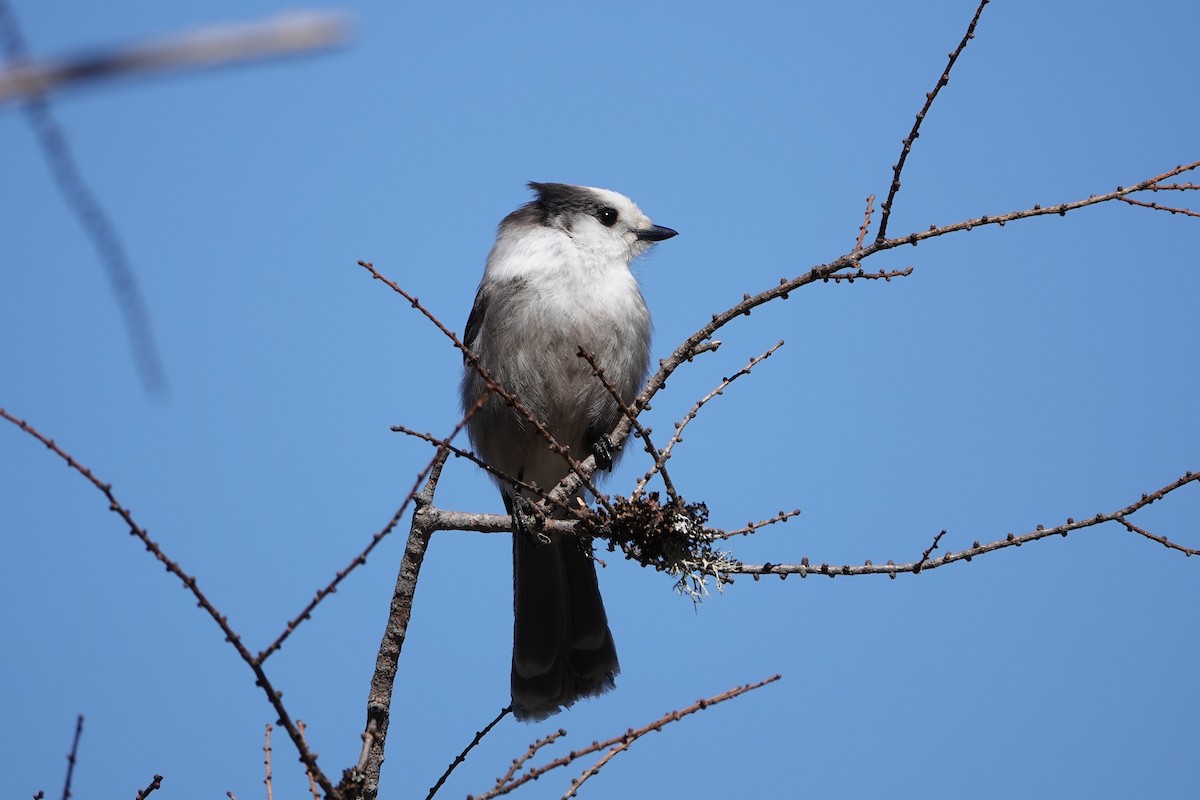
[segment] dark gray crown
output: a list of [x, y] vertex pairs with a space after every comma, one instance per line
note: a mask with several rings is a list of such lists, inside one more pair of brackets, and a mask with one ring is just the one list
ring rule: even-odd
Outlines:
[[548, 183], [530, 182], [527, 186], [538, 194], [537, 199], [528, 205], [536, 212], [539, 223], [546, 225], [556, 218], [568, 218], [581, 214], [594, 215], [608, 205], [590, 189], [586, 187], [557, 183]]

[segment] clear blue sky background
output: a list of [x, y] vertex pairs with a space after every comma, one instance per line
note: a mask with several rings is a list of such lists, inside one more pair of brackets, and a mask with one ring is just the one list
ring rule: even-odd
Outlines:
[[[124, 238], [148, 304], [171, 387], [165, 403], [142, 392], [116, 307], [92, 248], [60, 196], [22, 114], [0, 109], [0, 405], [36, 424], [107, 481], [170, 555], [192, 572], [254, 650], [264, 646], [387, 520], [431, 453], [388, 429], [395, 422], [441, 433], [454, 425], [460, 358], [437, 331], [354, 263], [368, 258], [460, 329], [499, 219], [526, 199], [529, 179], [614, 187], [680, 234], [639, 265], [661, 357], [717, 310], [851, 248], [868, 194], [885, 195], [901, 140], [975, 8], [970, 0], [919, 3], [356, 3], [353, 43], [321, 57], [63, 93], [53, 103], [85, 174]], [[912, 561], [944, 527], [948, 549], [1118, 508], [1200, 465], [1195, 354], [1200, 222], [1118, 204], [949, 237], [869, 261], [870, 268], [916, 267], [905, 281], [812, 286], [727, 328], [722, 349], [683, 368], [648, 418], [662, 436], [702, 392], [782, 337], [785, 348], [703, 413], [672, 461], [675, 482], [725, 527], [799, 505], [802, 518], [733, 546], [744, 561]], [[697, 610], [664, 577], [612, 558], [601, 577], [624, 670], [617, 691], [536, 727], [505, 721], [456, 773], [444, 797], [483, 791], [533, 739], [560, 725], [570, 733], [555, 755], [737, 685], [781, 672], [784, 681], [665, 729], [615, 759], [585, 791], [591, 797], [1197, 797], [1199, 564], [1111, 525], [912, 577], [741, 581]], [[275, 719], [248, 670], [184, 590], [135, 543], [98, 493], [23, 432], [0, 425], [0, 754], [5, 797], [58, 796], [76, 713], [87, 716], [73, 796], [127, 798], [161, 772], [164, 797], [262, 797], [262, 725]], [[1200, 7], [1186, 3], [1009, 2], [994, 3], [917, 141], [891, 226], [894, 233], [1108, 191], [1200, 157], [1194, 38]], [[384, 780], [387, 797], [422, 797], [444, 766], [506, 701], [511, 633], [509, 538], [447, 532], [436, 537], [425, 565], [401, 669]], [[368, 684], [404, 539], [394, 535], [267, 664], [332, 776], [357, 758]], [[286, 2], [16, 3], [32, 50], [40, 55], [286, 9]], [[1200, 546], [1200, 490], [1192, 486], [1137, 517], [1148, 529]], [[451, 509], [499, 511], [497, 492], [462, 461], [449, 466], [438, 500]], [[307, 788], [286, 739], [276, 736], [276, 796], [302, 797]], [[529, 786], [526, 797], [560, 797], [569, 773]], [[645, 462], [632, 455], [610, 485], [626, 489]]]

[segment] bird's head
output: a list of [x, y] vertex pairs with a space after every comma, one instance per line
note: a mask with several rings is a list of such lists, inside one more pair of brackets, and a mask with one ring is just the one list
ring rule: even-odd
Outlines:
[[572, 238], [577, 246], [606, 259], [620, 259], [627, 264], [655, 243], [678, 235], [675, 230], [654, 224], [628, 197], [610, 190], [564, 184], [531, 182], [529, 186], [539, 195], [529, 207], [537, 216], [542, 225], [559, 229]]

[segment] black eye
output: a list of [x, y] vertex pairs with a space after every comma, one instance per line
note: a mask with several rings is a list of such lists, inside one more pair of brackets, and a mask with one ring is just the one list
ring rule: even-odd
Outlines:
[[606, 227], [611, 227], [618, 221], [618, 212], [614, 209], [610, 207], [603, 207], [598, 214], [598, 218], [602, 225]]

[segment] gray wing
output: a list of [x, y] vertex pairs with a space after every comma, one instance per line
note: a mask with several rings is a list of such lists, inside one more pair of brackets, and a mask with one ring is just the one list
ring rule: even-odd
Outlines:
[[[468, 318], [464, 335], [463, 344], [469, 349], [477, 352], [476, 342], [483, 325], [489, 301], [489, 294], [482, 285], [478, 291]], [[464, 365], [468, 363], [465, 353], [464, 355]]]

